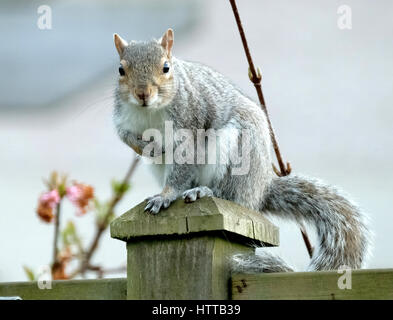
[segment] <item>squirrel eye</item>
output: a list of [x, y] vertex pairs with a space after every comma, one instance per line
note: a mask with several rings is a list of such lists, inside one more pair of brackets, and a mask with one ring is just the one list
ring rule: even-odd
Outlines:
[[168, 62], [165, 62], [163, 68], [163, 72], [166, 73], [168, 72], [170, 67]]
[[119, 73], [122, 77], [123, 76], [125, 75], [125, 71], [122, 65], [121, 67], [120, 65], [119, 69]]

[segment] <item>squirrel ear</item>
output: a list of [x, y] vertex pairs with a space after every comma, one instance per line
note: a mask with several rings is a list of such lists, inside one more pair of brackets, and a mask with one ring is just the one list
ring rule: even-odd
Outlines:
[[161, 39], [161, 43], [162, 47], [166, 50], [168, 57], [171, 57], [171, 52], [174, 40], [174, 33], [172, 29], [170, 27], [164, 34], [162, 38]]
[[128, 43], [117, 34], [115, 32], [114, 37], [114, 42], [117, 50], [120, 56], [123, 54], [124, 48], [128, 46]]

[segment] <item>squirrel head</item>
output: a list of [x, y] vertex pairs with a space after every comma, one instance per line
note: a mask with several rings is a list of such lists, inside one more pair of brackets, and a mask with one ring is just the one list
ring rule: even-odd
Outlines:
[[174, 84], [172, 58], [172, 49], [174, 38], [173, 30], [169, 28], [159, 40], [153, 40], [146, 42], [132, 41], [129, 43], [123, 39], [118, 34], [114, 34], [114, 42], [120, 58], [119, 75], [119, 97], [123, 102], [143, 107], [158, 108], [167, 104], [171, 99], [173, 95], [173, 88]]

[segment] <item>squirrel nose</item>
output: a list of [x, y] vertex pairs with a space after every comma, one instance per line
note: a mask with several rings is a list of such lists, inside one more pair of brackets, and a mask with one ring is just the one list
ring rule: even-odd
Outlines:
[[135, 94], [140, 100], [144, 101], [146, 100], [150, 97], [151, 93], [151, 89], [149, 88], [138, 88], [135, 90]]
[[142, 100], [145, 100], [145, 94], [143, 93], [139, 94], [137, 94], [138, 98]]

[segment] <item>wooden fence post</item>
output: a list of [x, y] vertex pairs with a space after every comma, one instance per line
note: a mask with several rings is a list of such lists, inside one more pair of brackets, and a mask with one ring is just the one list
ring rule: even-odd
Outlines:
[[146, 203], [141, 203], [112, 222], [110, 228], [112, 237], [127, 242], [127, 299], [226, 299], [230, 298], [230, 289], [229, 285], [230, 275], [230, 257], [236, 253], [253, 251], [256, 245], [273, 246], [278, 245], [278, 228], [265, 219], [261, 214], [242, 207], [232, 202], [216, 198], [204, 198], [190, 204], [185, 204], [181, 199], [172, 204], [169, 209], [161, 211], [158, 215], [150, 215], [143, 211]]

